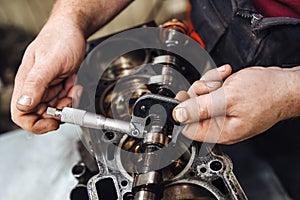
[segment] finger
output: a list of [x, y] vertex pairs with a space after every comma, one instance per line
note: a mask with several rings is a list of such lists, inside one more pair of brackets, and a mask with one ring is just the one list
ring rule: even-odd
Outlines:
[[173, 118], [177, 121], [181, 123], [189, 123], [196, 122], [213, 117], [222, 115], [225, 116], [226, 114], [226, 103], [223, 88], [219, 88], [219, 89], [208, 94], [203, 95], [196, 97], [191, 98], [181, 103], [177, 106], [175, 108], [173, 111]]
[[202, 76], [200, 80], [203, 80], [208, 82], [213, 81], [221, 81], [223, 80], [230, 75], [232, 71], [232, 67], [228, 64], [226, 64], [219, 67], [208, 71]]
[[72, 87], [67, 95], [67, 96], [72, 98], [72, 107], [74, 108], [78, 108], [80, 102], [81, 96], [83, 92], [83, 87], [80, 85], [74, 85], [76, 86]]
[[56, 107], [56, 105], [57, 105], [59, 100], [58, 97], [54, 97], [52, 100], [47, 103], [48, 105], [48, 106], [52, 107]]
[[61, 84], [57, 84], [59, 85], [52, 86], [47, 89], [45, 95], [44, 93], [43, 102], [47, 102], [51, 101], [62, 91], [63, 87], [63, 85]]
[[64, 87], [60, 94], [59, 93], [59, 98], [63, 98], [66, 97], [68, 93], [69, 93], [71, 89], [74, 85], [77, 77], [76, 74], [73, 74], [70, 76], [65, 80]]
[[176, 100], [181, 101], [181, 102], [186, 100], [190, 98], [190, 97], [186, 91], [180, 91], [176, 94], [175, 98]]
[[30, 71], [30, 67], [27, 66], [33, 66], [34, 64], [35, 59], [29, 48], [28, 47], [24, 54], [24, 58], [23, 56], [22, 62], [19, 68], [15, 78], [14, 87], [11, 103], [12, 119], [17, 111], [18, 113], [17, 106], [16, 108], [17, 101], [20, 96], [20, 94], [23, 84], [23, 82], [26, 78], [28, 71]]
[[212, 143], [216, 143], [219, 141], [220, 135], [220, 131], [218, 127], [213, 121], [212, 119], [204, 120], [204, 121], [200, 123], [194, 123], [186, 125], [187, 126], [183, 129], [182, 134], [184, 135], [188, 138], [195, 141], [202, 142]]
[[45, 92], [53, 79], [55, 79], [56, 75], [57, 75], [56, 70], [55, 70], [50, 66], [45, 65], [41, 67], [39, 63], [36, 63], [27, 75], [22, 88], [20, 92], [20, 96], [18, 99], [17, 104], [17, 108], [21, 111], [25, 112], [29, 112], [33, 110], [41, 101], [43, 97]]
[[68, 97], [64, 97], [66, 98], [63, 98], [57, 101], [57, 103], [56, 108], [59, 109], [63, 109], [65, 107], [72, 107], [72, 98]]
[[81, 95], [83, 91], [83, 87], [80, 85], [75, 85], [73, 88], [72, 87], [66, 97], [59, 99], [56, 97], [51, 101], [48, 104], [49, 106], [59, 108], [57, 109], [62, 109], [65, 107], [78, 107], [80, 100]]
[[45, 104], [40, 104], [38, 107], [38, 108], [36, 113], [28, 114], [24, 114], [20, 115], [17, 121], [22, 120], [22, 123], [20, 123], [22, 128], [36, 134], [46, 133], [47, 132], [52, 131], [57, 129], [59, 125], [59, 121], [49, 117], [45, 116], [45, 112], [47, 108], [47, 105]]
[[205, 94], [209, 93], [221, 87], [222, 85], [222, 81], [231, 74], [232, 70], [231, 66], [227, 64], [214, 69], [213, 69], [207, 72], [202, 76], [200, 80], [194, 82], [188, 91], [188, 93], [190, 97], [194, 97]]
[[224, 142], [223, 126], [225, 119], [225, 117], [216, 117], [218, 118], [213, 118], [205, 120], [202, 121], [198, 123], [194, 123], [186, 125], [182, 132], [185, 136], [191, 139], [199, 142], [216, 143], [224, 143], [225, 141]]
[[[52, 131], [57, 130], [59, 127], [60, 122], [58, 120], [51, 118], [43, 118], [36, 120], [34, 124], [32, 125], [30, 133], [31, 132], [35, 134], [43, 134]], [[29, 117], [31, 116], [26, 116]]]
[[203, 80], [199, 80], [194, 82], [188, 91], [189, 98], [190, 97], [195, 97], [201, 95], [210, 93], [210, 92], [215, 90], [221, 87], [222, 85], [223, 84], [219, 81], [211, 81], [207, 82]]

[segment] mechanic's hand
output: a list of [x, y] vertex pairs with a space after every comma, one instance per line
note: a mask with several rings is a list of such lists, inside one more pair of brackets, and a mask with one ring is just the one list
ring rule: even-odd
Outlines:
[[[231, 66], [227, 64], [208, 71], [199, 79], [201, 80], [196, 81], [193, 83], [188, 91], [181, 91], [176, 95], [175, 99], [179, 100], [180, 101], [184, 101], [188, 99], [194, 97], [198, 97], [196, 96], [207, 94], [218, 89], [222, 86], [223, 80], [224, 80], [231, 74], [232, 70]], [[174, 111], [173, 114], [175, 113]], [[175, 115], [174, 118], [176, 117]]]
[[[250, 67], [242, 70], [228, 77], [221, 88], [206, 94], [196, 93], [198, 96], [187, 99], [187, 96], [181, 95], [178, 100], [185, 100], [174, 109], [173, 114], [174, 118], [183, 123], [188, 123], [182, 133], [193, 140], [229, 144], [238, 142], [254, 136], [265, 131], [279, 121], [288, 118], [285, 114], [286, 106], [289, 100], [287, 90], [288, 86], [287, 83], [288, 78], [281, 68], [275, 67], [264, 68], [262, 67]], [[192, 89], [197, 91], [197, 88]]]
[[78, 96], [82, 92], [82, 88], [78, 86], [73, 86], [75, 79], [75, 74], [84, 57], [85, 49], [85, 39], [83, 33], [74, 24], [61, 20], [61, 22], [52, 23], [50, 22], [46, 24], [34, 41], [30, 44], [25, 52], [23, 59], [15, 79], [15, 84], [11, 104], [11, 112], [13, 121], [22, 128], [31, 132], [39, 134], [54, 130], [59, 127], [59, 121], [49, 117], [45, 113], [47, 106], [62, 108], [63, 107], [71, 104], [71, 98], [73, 94]]

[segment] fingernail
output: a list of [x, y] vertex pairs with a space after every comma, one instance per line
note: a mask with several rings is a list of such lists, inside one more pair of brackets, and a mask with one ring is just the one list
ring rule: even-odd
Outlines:
[[216, 82], [208, 82], [206, 83], [207, 87], [211, 88], [215, 88], [216, 87], [218, 83]]
[[220, 72], [222, 72], [226, 71], [226, 65], [223, 65], [219, 67], [216, 69]]
[[22, 95], [18, 100], [17, 102], [19, 105], [26, 106], [30, 106], [32, 102], [32, 98], [26, 95]]
[[187, 113], [185, 108], [179, 107], [177, 108], [175, 108], [174, 111], [174, 116], [173, 116], [176, 121], [179, 122], [183, 123], [187, 121], [188, 119]]

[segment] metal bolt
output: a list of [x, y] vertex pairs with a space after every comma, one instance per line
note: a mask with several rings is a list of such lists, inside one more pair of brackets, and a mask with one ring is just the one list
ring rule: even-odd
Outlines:
[[145, 105], [141, 106], [140, 110], [141, 109], [144, 113], [146, 110], [146, 106]]
[[132, 136], [136, 137], [140, 134], [138, 130], [136, 129], [131, 132]]

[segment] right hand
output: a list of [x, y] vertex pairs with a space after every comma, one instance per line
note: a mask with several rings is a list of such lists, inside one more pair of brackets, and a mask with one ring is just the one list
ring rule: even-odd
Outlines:
[[298, 117], [300, 112], [299, 87], [297, 83], [299, 82], [298, 66], [291, 69], [285, 69], [274, 66], [265, 67], [253, 66], [241, 70], [233, 74], [227, 78], [221, 88], [215, 90], [208, 94], [198, 92], [195, 97], [187, 99], [177, 106], [173, 111], [173, 117], [179, 122], [187, 124], [182, 132], [188, 138], [201, 142], [232, 144], [248, 139], [264, 132], [280, 121], [294, 117]]
[[208, 71], [202, 76], [200, 80], [195, 81], [191, 86], [188, 91], [179, 91], [175, 98], [176, 99], [180, 101], [184, 101], [190, 98], [193, 98], [202, 95], [207, 94], [218, 89], [223, 86], [222, 85], [223, 81], [229, 76], [230, 76], [232, 71], [232, 67], [230, 65], [226, 64], [225, 65], [212, 69]]
[[36, 134], [43, 133], [57, 129], [59, 126], [60, 122], [46, 115], [45, 112], [48, 106], [60, 108], [71, 104], [71, 96], [81, 96], [82, 88], [78, 86], [74, 86], [75, 75], [84, 57], [85, 51], [85, 40], [84, 35], [80, 28], [74, 24], [62, 20], [61, 22], [48, 22], [43, 28], [36, 38], [26, 49], [23, 59], [16, 76], [13, 94], [11, 104], [11, 113], [13, 121], [22, 128]]

